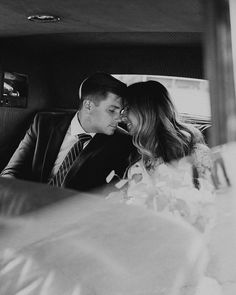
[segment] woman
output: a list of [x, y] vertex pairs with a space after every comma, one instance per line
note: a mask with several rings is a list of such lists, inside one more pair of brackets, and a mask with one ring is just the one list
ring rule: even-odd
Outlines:
[[[186, 124], [180, 121], [174, 106], [167, 90], [162, 84], [156, 81], [149, 81], [145, 82], [140, 82], [130, 85], [127, 90], [127, 106], [123, 114], [123, 119], [127, 126], [129, 132], [133, 137], [133, 142], [137, 149], [139, 154], [127, 171], [126, 179], [128, 184], [123, 197], [126, 202], [144, 205], [147, 207], [160, 211], [164, 210], [176, 214], [177, 213], [192, 223], [198, 222], [197, 226], [202, 227], [203, 220], [199, 215], [202, 209], [199, 206], [199, 202], [212, 201], [212, 185], [210, 184], [211, 166], [210, 150], [204, 142], [203, 136], [199, 130], [191, 125]], [[201, 218], [200, 225], [199, 222], [199, 216]]]
[[[195, 153], [197, 149], [201, 149], [203, 153], [209, 151], [204, 142], [203, 136], [199, 130], [190, 125], [185, 124], [178, 119], [177, 113], [166, 88], [160, 83], [156, 81], [148, 81], [133, 84], [128, 87], [127, 96], [128, 105], [124, 114], [124, 119], [127, 125], [129, 132], [133, 137], [133, 141], [138, 150], [146, 169], [148, 170], [153, 169], [160, 160], [167, 163]], [[204, 172], [202, 168], [197, 171], [203, 176]], [[204, 164], [209, 168], [210, 161], [209, 160]]]

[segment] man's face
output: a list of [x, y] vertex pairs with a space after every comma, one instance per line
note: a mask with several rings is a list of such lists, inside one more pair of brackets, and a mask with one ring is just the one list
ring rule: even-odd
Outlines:
[[94, 133], [101, 133], [109, 135], [112, 135], [117, 127], [118, 124], [121, 120], [120, 114], [122, 109], [122, 101], [120, 97], [115, 94], [111, 93], [108, 93], [105, 99], [101, 101], [98, 105], [93, 104], [93, 106], [90, 112], [90, 120], [92, 129]]

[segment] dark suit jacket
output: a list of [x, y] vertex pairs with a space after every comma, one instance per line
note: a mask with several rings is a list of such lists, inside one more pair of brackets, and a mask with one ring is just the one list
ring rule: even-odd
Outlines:
[[[50, 176], [51, 171], [68, 128], [75, 113], [63, 113], [41, 112], [36, 115], [33, 123], [28, 130], [24, 138], [10, 160], [8, 164], [0, 175], [11, 175], [17, 178], [47, 183]], [[122, 177], [129, 164], [129, 157], [135, 150], [131, 138], [124, 129], [118, 128], [113, 135], [96, 134], [86, 147], [85, 147], [67, 175], [65, 181], [65, 187], [86, 191], [106, 184], [106, 178], [111, 171], [115, 169], [115, 173]]]

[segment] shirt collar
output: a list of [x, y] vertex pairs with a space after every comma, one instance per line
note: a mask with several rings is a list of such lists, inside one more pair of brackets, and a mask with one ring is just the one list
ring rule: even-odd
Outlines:
[[83, 128], [80, 123], [78, 119], [78, 111], [74, 116], [71, 122], [70, 129], [70, 131], [71, 135], [75, 136], [79, 134], [85, 133], [91, 135], [93, 138], [95, 135], [95, 133], [87, 133]]

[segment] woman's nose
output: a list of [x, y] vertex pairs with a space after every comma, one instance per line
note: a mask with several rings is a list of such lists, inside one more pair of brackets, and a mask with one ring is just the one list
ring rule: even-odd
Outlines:
[[128, 120], [126, 115], [125, 114], [121, 114], [121, 121], [126, 124], [127, 124]]

